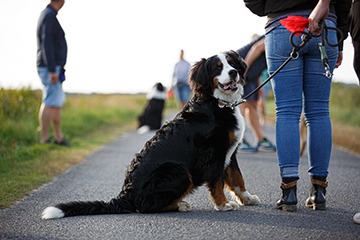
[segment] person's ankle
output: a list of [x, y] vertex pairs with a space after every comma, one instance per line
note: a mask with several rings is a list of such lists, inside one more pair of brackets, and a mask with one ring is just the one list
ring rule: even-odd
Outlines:
[[66, 138], [62, 135], [58, 136], [55, 136], [54, 139], [55, 141], [60, 142], [64, 140]]
[[41, 137], [40, 142], [41, 144], [50, 143], [52, 139], [50, 139], [52, 138], [48, 136], [46, 137]]

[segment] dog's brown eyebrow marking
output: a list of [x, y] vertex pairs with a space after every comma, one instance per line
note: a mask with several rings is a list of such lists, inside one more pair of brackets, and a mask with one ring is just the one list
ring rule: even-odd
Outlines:
[[213, 80], [214, 89], [215, 88], [219, 87], [218, 86], [218, 79], [216, 76]]
[[231, 62], [233, 60], [231, 56], [227, 56], [226, 58], [228, 62]]
[[216, 66], [219, 67], [223, 66], [222, 65], [222, 62], [219, 60], [216, 61]]

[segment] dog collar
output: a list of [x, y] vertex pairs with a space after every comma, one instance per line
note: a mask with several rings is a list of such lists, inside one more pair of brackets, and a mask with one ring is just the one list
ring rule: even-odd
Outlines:
[[227, 107], [233, 109], [237, 106], [247, 101], [245, 100], [247, 99], [241, 99], [240, 101], [230, 102], [223, 100], [217, 99], [218, 101], [218, 107], [221, 108]]

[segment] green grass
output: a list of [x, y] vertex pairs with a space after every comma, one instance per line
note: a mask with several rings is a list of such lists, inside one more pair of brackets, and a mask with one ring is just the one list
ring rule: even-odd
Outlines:
[[[336, 122], [359, 129], [360, 129], [360, 89], [358, 86], [348, 85], [340, 83], [333, 83], [332, 88], [330, 102], [330, 112], [332, 121]], [[271, 117], [275, 117], [275, 104], [273, 98], [269, 98], [266, 104], [267, 114]]]
[[358, 128], [360, 128], [360, 88], [356, 86], [352, 86], [346, 85], [339, 83], [335, 83], [332, 88], [331, 101], [330, 105], [331, 117], [333, 120], [340, 123]]
[[[7, 207], [43, 184], [49, 182], [54, 177], [80, 161], [99, 147], [121, 135], [125, 131], [136, 128], [136, 119], [146, 103], [145, 95], [127, 95], [115, 94], [111, 95], [101, 94], [86, 95], [76, 94], [68, 95], [66, 104], [62, 112], [62, 126], [65, 137], [72, 143], [72, 148], [66, 148], [50, 144], [39, 144], [38, 112], [41, 102], [41, 92], [28, 89], [10, 90], [0, 89], [0, 100], [1, 104], [0, 115], [0, 203], [0, 208]], [[174, 109], [175, 103], [171, 100], [167, 105]]]

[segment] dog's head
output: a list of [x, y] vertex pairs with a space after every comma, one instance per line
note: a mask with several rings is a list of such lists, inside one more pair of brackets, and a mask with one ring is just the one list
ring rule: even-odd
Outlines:
[[247, 67], [242, 58], [234, 51], [228, 51], [211, 57], [207, 59], [202, 59], [198, 62], [194, 64], [191, 70], [189, 79], [195, 95], [200, 96], [206, 96], [210, 95], [220, 100], [223, 100], [229, 102], [234, 102], [239, 100], [243, 94], [244, 74]]
[[147, 94], [147, 99], [162, 99], [162, 100], [166, 99], [166, 89], [161, 82], [157, 82], [151, 89]]

